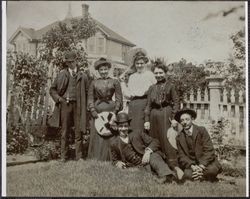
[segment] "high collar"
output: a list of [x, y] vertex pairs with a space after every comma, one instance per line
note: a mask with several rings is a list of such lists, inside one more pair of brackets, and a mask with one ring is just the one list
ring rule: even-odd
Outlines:
[[166, 79], [165, 78], [160, 81], [157, 81], [157, 84], [162, 84], [166, 82]]

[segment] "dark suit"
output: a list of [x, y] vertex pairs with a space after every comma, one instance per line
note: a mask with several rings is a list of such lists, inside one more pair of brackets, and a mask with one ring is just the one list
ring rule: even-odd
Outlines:
[[[159, 150], [160, 148], [159, 141], [147, 135], [146, 133], [142, 132], [141, 133], [135, 132], [130, 132], [128, 136], [129, 136], [129, 141], [131, 144], [134, 150], [138, 155], [142, 157], [144, 154], [147, 147], [151, 149], [153, 152], [152, 154], [151, 152], [149, 164], [150, 165], [152, 170], [156, 172], [159, 176], [165, 176], [173, 174], [173, 173], [168, 166], [164, 161]], [[119, 161], [126, 163], [126, 165], [132, 166], [136, 166], [127, 161], [121, 147], [122, 141], [119, 136], [117, 136], [111, 140], [111, 156], [113, 164], [115, 164]]]
[[[55, 102], [55, 106], [54, 111], [52, 116], [49, 120], [49, 125], [53, 127], [62, 127], [61, 146], [61, 154], [64, 159], [68, 149], [68, 141], [69, 129], [72, 125], [70, 119], [74, 121], [75, 132], [75, 136], [76, 158], [78, 159], [82, 157], [82, 133], [85, 134], [86, 132], [86, 128], [87, 120], [86, 122], [87, 101], [86, 99], [87, 97], [88, 79], [86, 74], [84, 72], [80, 71], [77, 72], [76, 81], [76, 101], [74, 102], [67, 103], [63, 96], [67, 89], [69, 82], [70, 74], [68, 69], [62, 69], [57, 76], [52, 84], [50, 88], [50, 94]], [[61, 102], [58, 100], [61, 99]]]
[[191, 179], [192, 179], [192, 174], [191, 165], [197, 165], [201, 164], [205, 166], [206, 168], [204, 173], [204, 177], [208, 179], [211, 178], [211, 179], [216, 177], [218, 173], [220, 173], [222, 169], [221, 166], [216, 157], [214, 148], [212, 142], [208, 133], [205, 127], [198, 126], [193, 124], [193, 131], [192, 136], [193, 144], [192, 149], [194, 152], [194, 158], [189, 152], [188, 145], [186, 140], [186, 136], [184, 130], [178, 135], [176, 139], [177, 143], [178, 151], [178, 160], [181, 167], [184, 171], [186, 178]]

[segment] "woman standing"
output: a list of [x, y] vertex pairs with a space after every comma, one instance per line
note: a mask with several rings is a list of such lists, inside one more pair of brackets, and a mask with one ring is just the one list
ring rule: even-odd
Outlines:
[[[121, 88], [119, 81], [115, 79], [109, 78], [109, 71], [111, 67], [111, 63], [104, 58], [101, 58], [95, 62], [94, 67], [98, 72], [100, 76], [100, 78], [93, 80], [90, 86], [88, 94], [88, 107], [91, 113], [92, 117], [91, 121], [90, 140], [88, 152], [88, 157], [94, 159], [105, 161], [107, 161], [110, 159], [109, 154], [110, 156], [109, 149], [109, 141], [112, 136], [105, 137], [98, 134], [96, 129], [94, 125], [94, 120], [98, 118], [98, 113], [105, 112], [114, 112], [116, 115], [122, 108], [122, 102], [123, 104]], [[112, 100], [112, 97], [115, 93], [115, 101]]]
[[167, 155], [167, 158], [170, 168], [179, 172], [180, 172], [177, 162], [177, 151], [170, 143], [168, 139], [167, 134], [168, 130], [171, 126], [176, 127], [178, 123], [173, 118], [175, 114], [179, 109], [179, 98], [177, 94], [174, 86], [170, 82], [166, 81], [166, 76], [167, 68], [164, 64], [156, 62], [152, 69], [153, 72], [157, 81], [157, 83], [151, 86], [149, 90], [148, 95], [147, 105], [145, 109], [145, 121], [144, 125], [145, 129], [149, 130], [150, 128], [149, 134], [150, 136], [158, 139], [160, 143], [162, 151]]
[[130, 76], [128, 82], [129, 97], [130, 99], [128, 110], [129, 117], [132, 119], [131, 122], [131, 128], [135, 131], [142, 131], [144, 128], [144, 110], [146, 106], [147, 102], [147, 92], [150, 86], [156, 83], [156, 80], [153, 73], [150, 71], [146, 70], [146, 63], [150, 60], [146, 57], [146, 53], [141, 50], [136, 52], [133, 58], [133, 66], [132, 66], [135, 70], [136, 72], [131, 75]]

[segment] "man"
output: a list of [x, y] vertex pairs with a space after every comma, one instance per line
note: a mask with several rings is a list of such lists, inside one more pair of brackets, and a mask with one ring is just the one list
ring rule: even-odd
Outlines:
[[176, 113], [175, 118], [176, 121], [180, 122], [183, 127], [183, 129], [180, 133], [176, 138], [178, 151], [178, 159], [181, 167], [184, 171], [184, 179], [193, 180], [206, 180], [213, 181], [217, 180], [216, 175], [222, 171], [221, 166], [216, 157], [212, 142], [208, 133], [205, 127], [198, 126], [192, 123], [194, 119], [195, 121], [196, 116], [196, 112], [190, 109], [184, 109]]
[[129, 119], [128, 114], [124, 112], [121, 112], [117, 115], [116, 124], [117, 122], [118, 132], [120, 134], [111, 140], [111, 155], [112, 161], [115, 166], [119, 168], [136, 167], [148, 167], [154, 171], [158, 175], [157, 182], [160, 183], [171, 182], [175, 177], [175, 175], [164, 161], [159, 150], [160, 146], [158, 140], [154, 139], [143, 132], [137, 132], [129, 131], [130, 123], [131, 119]]
[[86, 134], [86, 100], [88, 84], [88, 79], [86, 75], [83, 71], [78, 71], [76, 63], [76, 53], [73, 51], [68, 51], [65, 55], [65, 62], [66, 68], [60, 71], [50, 88], [50, 94], [55, 102], [55, 108], [52, 116], [49, 121], [49, 125], [53, 127], [61, 127], [61, 162], [65, 162], [67, 158], [69, 136], [71, 127], [74, 126], [75, 140], [75, 144], [76, 160], [82, 159], [82, 134]]

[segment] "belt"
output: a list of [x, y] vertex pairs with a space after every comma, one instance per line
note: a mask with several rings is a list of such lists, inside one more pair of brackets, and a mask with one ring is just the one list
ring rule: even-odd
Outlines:
[[134, 96], [131, 100], [144, 99], [148, 98], [147, 97], [147, 95], [142, 95], [144, 96]]
[[159, 109], [165, 107], [170, 106], [172, 105], [168, 102], [164, 102], [160, 104], [154, 104], [156, 103], [152, 104], [152, 109]]

